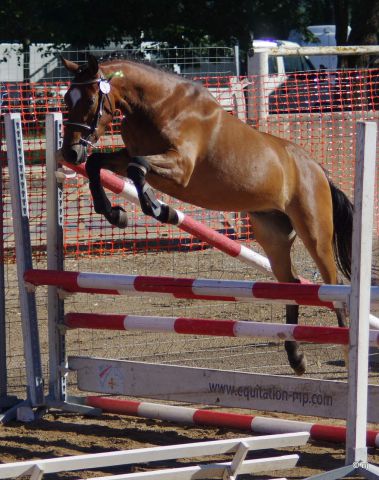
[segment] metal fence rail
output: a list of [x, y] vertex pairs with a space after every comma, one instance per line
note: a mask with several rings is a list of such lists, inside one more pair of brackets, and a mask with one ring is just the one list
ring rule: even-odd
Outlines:
[[[59, 54], [70, 60], [80, 63], [86, 62], [89, 53], [98, 57], [116, 56], [152, 62], [176, 73], [188, 76], [239, 75], [239, 47], [168, 47], [165, 43], [153, 42], [143, 42], [139, 48], [134, 48], [118, 44], [111, 44], [105, 48], [94, 48], [79, 50], [68, 47], [58, 52], [46, 44], [32, 45], [28, 57], [18, 51], [16, 44], [5, 50], [4, 60], [1, 64], [0, 82], [11, 81], [24, 81], [24, 71], [29, 71], [29, 78], [31, 82], [55, 81], [67, 81], [70, 77], [68, 72], [62, 67]], [[0, 44], [0, 52], [4, 48], [4, 44]]]

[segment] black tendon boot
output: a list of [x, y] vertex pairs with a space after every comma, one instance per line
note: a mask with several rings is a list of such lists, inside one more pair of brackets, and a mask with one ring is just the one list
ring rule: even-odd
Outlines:
[[150, 166], [144, 157], [133, 157], [133, 160], [129, 164], [127, 168], [127, 177], [132, 180], [136, 188], [143, 213], [156, 219], [163, 223], [178, 224], [178, 219], [176, 211], [167, 205], [160, 202], [156, 197], [152, 188], [146, 184], [145, 177], [150, 170]]

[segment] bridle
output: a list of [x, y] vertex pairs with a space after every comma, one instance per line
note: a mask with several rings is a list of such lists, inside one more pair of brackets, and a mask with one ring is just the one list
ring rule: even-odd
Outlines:
[[84, 123], [65, 121], [63, 125], [70, 127], [79, 128], [89, 133], [85, 138], [81, 137], [78, 143], [86, 147], [90, 146], [93, 147], [93, 143], [89, 139], [90, 137], [96, 130], [100, 121], [101, 115], [102, 117], [104, 106], [105, 100], [106, 98], [110, 106], [111, 111], [111, 115], [113, 116], [112, 105], [111, 101], [109, 97], [110, 88], [110, 84], [109, 80], [103, 77], [90, 80], [81, 82], [71, 82], [71, 85], [88, 85], [96, 83], [100, 84], [99, 85], [99, 96], [98, 103], [95, 115], [93, 120], [90, 125]]

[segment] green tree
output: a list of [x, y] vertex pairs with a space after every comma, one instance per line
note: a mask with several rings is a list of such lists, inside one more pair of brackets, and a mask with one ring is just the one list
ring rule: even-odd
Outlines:
[[[361, 0], [320, 0], [316, 2], [312, 0], [241, 0], [234, 2], [227, 0], [106, 0], [25, 0], [3, 0], [0, 4], [0, 42], [21, 42], [23, 53], [27, 54], [30, 43], [48, 42], [58, 47], [64, 44], [69, 44], [76, 48], [82, 48], [91, 45], [102, 47], [110, 41], [121, 41], [127, 38], [133, 39], [137, 45], [140, 41], [142, 32], [146, 40], [164, 41], [173, 46], [196, 46], [216, 44], [231, 45], [238, 41], [242, 52], [246, 53], [251, 44], [251, 38], [271, 37], [285, 39], [291, 29], [302, 29], [311, 24], [335, 23], [337, 27], [337, 42], [340, 46], [346, 43], [367, 44], [378, 42], [379, 19], [379, 0], [365, 0], [363, 9]], [[349, 23], [353, 28], [347, 40], [347, 27]]]

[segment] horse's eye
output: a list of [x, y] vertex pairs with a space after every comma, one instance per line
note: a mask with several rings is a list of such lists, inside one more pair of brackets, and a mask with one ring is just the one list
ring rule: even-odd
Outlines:
[[93, 97], [88, 100], [89, 106], [93, 106], [95, 103], [95, 98]]

